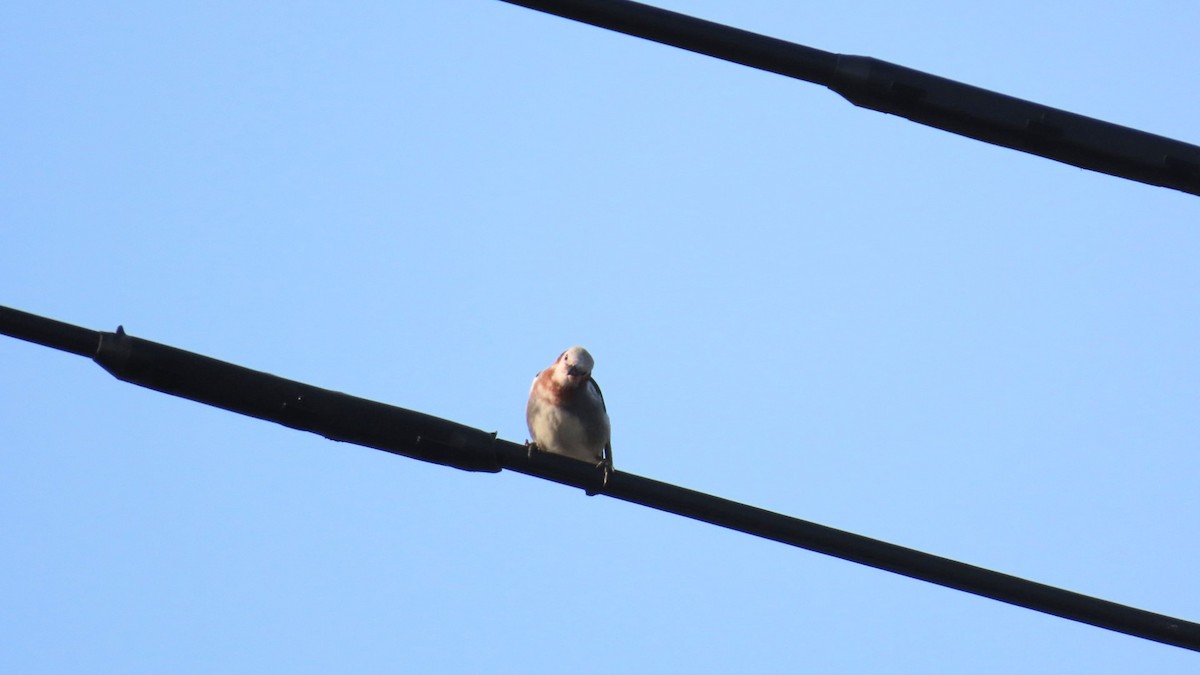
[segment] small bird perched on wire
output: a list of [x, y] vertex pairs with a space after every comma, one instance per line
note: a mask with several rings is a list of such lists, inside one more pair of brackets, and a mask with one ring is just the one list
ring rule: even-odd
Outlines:
[[[552, 365], [538, 373], [532, 384], [526, 410], [526, 420], [533, 444], [539, 450], [593, 463], [603, 471], [599, 488], [603, 489], [613, 468], [610, 432], [610, 423], [600, 388], [591, 376], [595, 360], [585, 348], [576, 346], [563, 351]], [[599, 490], [589, 489], [587, 494], [594, 494]]]

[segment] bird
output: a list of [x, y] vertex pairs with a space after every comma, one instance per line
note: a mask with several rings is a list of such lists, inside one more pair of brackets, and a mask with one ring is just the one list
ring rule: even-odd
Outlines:
[[539, 372], [532, 382], [526, 409], [526, 421], [532, 440], [530, 448], [591, 463], [602, 470], [600, 488], [605, 486], [613, 467], [610, 422], [601, 390], [591, 375], [595, 360], [584, 347], [574, 346], [562, 352], [552, 365]]

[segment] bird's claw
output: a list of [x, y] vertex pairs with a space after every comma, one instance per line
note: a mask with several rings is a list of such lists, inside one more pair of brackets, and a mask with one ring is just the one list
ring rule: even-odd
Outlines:
[[610, 459], [604, 458], [594, 466], [597, 471], [596, 478], [585, 487], [585, 494], [588, 496], [594, 496], [604, 492], [607, 487], [610, 477], [614, 469]]

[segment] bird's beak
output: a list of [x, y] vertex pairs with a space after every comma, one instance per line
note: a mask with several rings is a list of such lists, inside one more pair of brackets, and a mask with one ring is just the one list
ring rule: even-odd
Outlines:
[[579, 368], [575, 366], [569, 366], [567, 371], [570, 376], [580, 377], [581, 376], [586, 376], [586, 373]]

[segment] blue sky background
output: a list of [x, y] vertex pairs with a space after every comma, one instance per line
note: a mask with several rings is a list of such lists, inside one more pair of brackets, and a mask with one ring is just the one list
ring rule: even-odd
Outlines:
[[[0, 303], [94, 329], [115, 329], [305, 382], [403, 406], [525, 440], [523, 408], [530, 378], [572, 343], [591, 349], [612, 418], [618, 468], [1144, 609], [1200, 621], [1197, 476], [1200, 472], [1200, 199], [980, 143], [853, 106], [826, 89], [488, 0], [337, 3], [8, 2], [0, 13]], [[470, 474], [339, 443], [120, 383], [81, 357], [0, 338], [0, 624], [0, 671], [15, 673], [771, 672], [872, 673], [1196, 673], [1197, 654], [1062, 620], [515, 474]], [[1200, 4], [1191, 1], [1009, 4], [660, 0], [662, 6], [835, 52], [867, 55], [1193, 143], [1200, 142]]]

